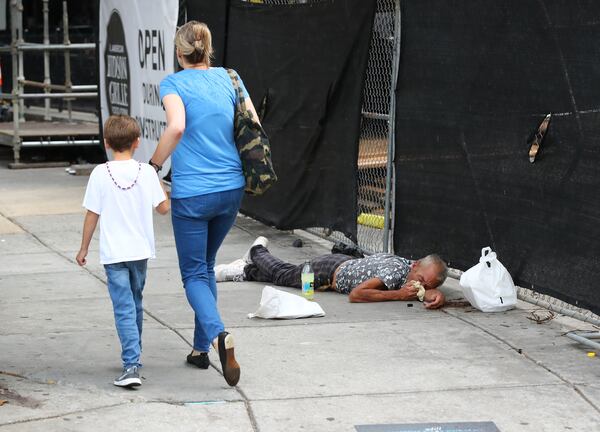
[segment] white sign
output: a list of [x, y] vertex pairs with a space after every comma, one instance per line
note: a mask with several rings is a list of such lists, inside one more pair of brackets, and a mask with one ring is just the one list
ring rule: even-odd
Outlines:
[[[179, 0], [101, 0], [99, 19], [99, 48], [101, 117], [103, 123], [112, 114], [126, 114], [135, 118], [139, 123], [142, 133], [140, 146], [134, 156], [137, 161], [146, 162], [150, 159], [162, 133], [166, 126], [166, 118], [159, 95], [159, 84], [164, 77], [174, 72], [174, 38], [177, 24]], [[170, 170], [170, 159], [164, 165], [161, 174], [165, 175]]]

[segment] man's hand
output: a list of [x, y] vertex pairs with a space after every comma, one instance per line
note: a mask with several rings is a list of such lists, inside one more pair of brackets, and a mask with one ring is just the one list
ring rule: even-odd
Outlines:
[[412, 281], [410, 281], [406, 283], [398, 290], [398, 292], [400, 299], [405, 301], [412, 300], [417, 300], [417, 298], [418, 288], [417, 288], [413, 285]]
[[81, 266], [84, 266], [87, 262], [86, 257], [88, 253], [88, 250], [86, 249], [80, 249], [80, 250], [77, 255], [76, 258], [77, 263]]
[[445, 302], [445, 297], [443, 293], [437, 289], [429, 289], [431, 290], [426, 290], [424, 300], [424, 304], [427, 309], [435, 309], [439, 308], [443, 306]]

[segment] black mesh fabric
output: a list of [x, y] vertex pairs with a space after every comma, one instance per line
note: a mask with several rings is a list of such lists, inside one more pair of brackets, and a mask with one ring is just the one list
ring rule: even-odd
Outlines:
[[230, 0], [228, 9], [222, 5], [228, 2], [188, 1], [188, 19], [197, 19], [206, 22], [212, 30], [216, 62], [224, 61], [225, 65], [238, 71], [246, 86], [257, 109], [263, 114], [262, 123], [271, 141], [273, 164], [280, 180], [263, 196], [244, 198], [242, 212], [281, 229], [292, 229], [319, 226], [341, 231], [351, 238], [356, 239], [356, 181], [361, 99], [376, 2], [357, 0], [326, 1], [312, 4], [273, 6], [252, 4], [238, 0]]
[[[523, 0], [464, 2], [410, 0], [402, 2], [402, 48], [397, 92], [395, 250], [400, 255], [415, 258], [431, 252], [439, 252], [453, 266], [464, 270], [476, 263], [482, 247], [491, 246], [518, 284], [600, 313], [600, 290], [594, 281], [600, 268], [600, 145], [600, 44], [600, 3], [591, 1]], [[529, 163], [527, 140], [548, 112], [554, 114], [535, 163]]]

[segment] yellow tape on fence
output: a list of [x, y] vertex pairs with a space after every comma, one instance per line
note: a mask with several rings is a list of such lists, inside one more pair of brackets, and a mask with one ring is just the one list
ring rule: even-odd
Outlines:
[[384, 216], [380, 215], [361, 213], [357, 219], [357, 223], [361, 225], [368, 226], [373, 228], [382, 229], [384, 228]]

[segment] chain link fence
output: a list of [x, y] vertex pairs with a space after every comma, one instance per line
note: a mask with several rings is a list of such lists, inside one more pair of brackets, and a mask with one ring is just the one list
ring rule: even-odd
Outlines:
[[[388, 148], [388, 144], [391, 137], [391, 105], [394, 65], [398, 55], [395, 51], [399, 45], [395, 43], [400, 34], [399, 23], [399, 0], [377, 0], [377, 4], [364, 87], [361, 126], [357, 167], [357, 205], [358, 211], [356, 215], [357, 227], [357, 245], [367, 252], [373, 253], [386, 250], [385, 246], [384, 227], [386, 220], [385, 202], [386, 196], [386, 187], [392, 187], [393, 183], [388, 178]], [[331, 0], [243, 0], [252, 3], [258, 3], [267, 5], [280, 6], [317, 3]], [[351, 242], [344, 234], [324, 228], [314, 227], [307, 230], [313, 234], [336, 241]], [[392, 221], [388, 220], [390, 228]], [[387, 215], [391, 219], [391, 212]], [[393, 193], [389, 191], [391, 198]]]
[[396, 59], [395, 46], [396, 37], [400, 37], [396, 17], [399, 0], [378, 0], [377, 5], [364, 87], [361, 132], [359, 147], [357, 182], [358, 196], [357, 232], [358, 244], [361, 248], [373, 252], [385, 251], [384, 225], [386, 217], [390, 216], [385, 210], [386, 187], [391, 187], [391, 183], [385, 181], [394, 173], [388, 173], [388, 160], [391, 156], [388, 151], [391, 134], [390, 126], [392, 122], [391, 100], [393, 93], [393, 83], [394, 63]]
[[[400, 34], [399, 23], [399, 0], [377, 0], [377, 4], [364, 87], [361, 126], [357, 167], [357, 245], [367, 252], [372, 253], [385, 251], [384, 227], [386, 215], [385, 208], [386, 187], [392, 187], [393, 182], [386, 182], [389, 174], [387, 166], [389, 157], [388, 146], [391, 135], [390, 126], [393, 120], [391, 116], [391, 101], [393, 93], [394, 65], [398, 55], [395, 51], [399, 45], [395, 43]], [[333, 240], [350, 241], [343, 234], [320, 228], [310, 228], [310, 232]], [[393, 197], [392, 190], [389, 195]]]

